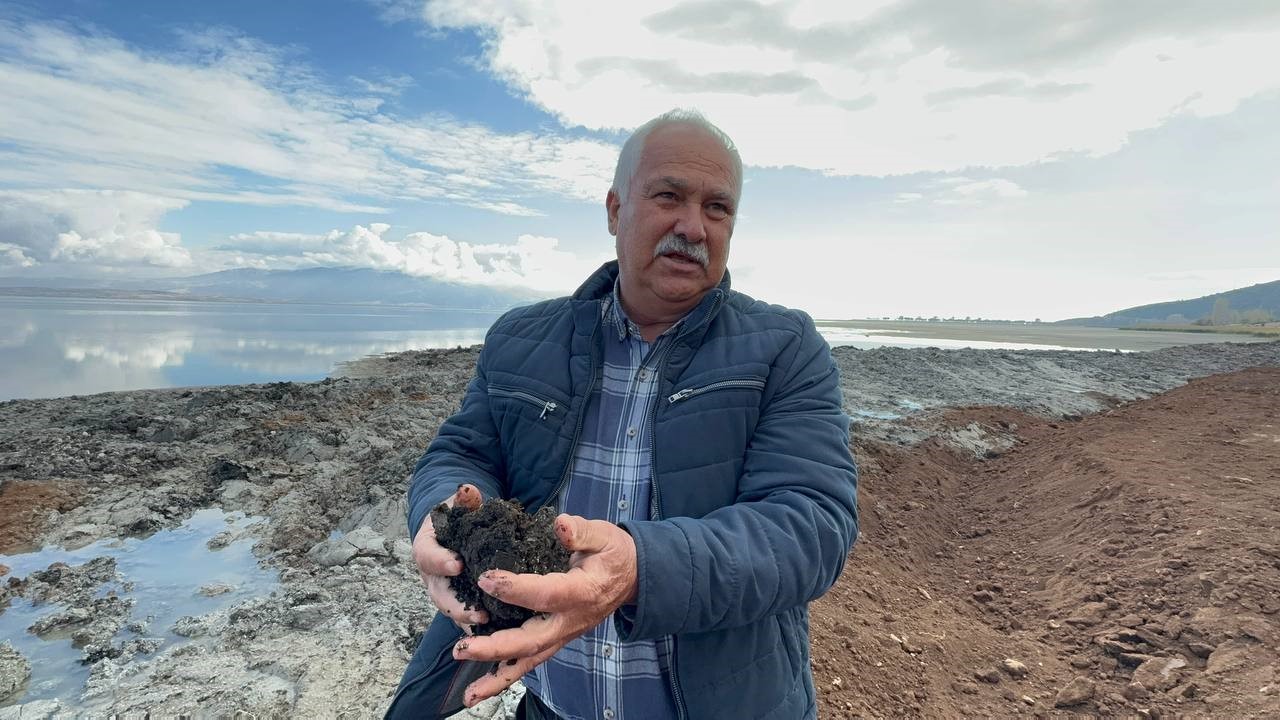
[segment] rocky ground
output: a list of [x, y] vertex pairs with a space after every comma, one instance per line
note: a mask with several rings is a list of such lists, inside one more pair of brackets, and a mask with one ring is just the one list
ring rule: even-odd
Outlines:
[[[815, 673], [822, 690], [822, 717], [945, 716], [1080, 713], [1274, 715], [1277, 709], [1280, 568], [1280, 371], [1254, 370], [1185, 383], [1193, 378], [1280, 365], [1280, 343], [1199, 346], [1133, 353], [837, 349], [862, 475], [863, 538], [837, 587], [813, 607]], [[456, 408], [477, 356], [471, 349], [406, 353], [354, 363], [347, 376], [318, 382], [131, 392], [0, 404], [0, 554], [12, 555], [48, 544], [77, 548], [103, 538], [138, 537], [180, 524], [201, 508], [222, 507], [265, 519], [209, 541], [210, 553], [248, 533], [261, 564], [280, 572], [277, 589], [210, 614], [182, 618], [171, 628], [149, 628], [131, 614], [128, 580], [108, 558], [51, 567], [19, 577], [0, 564], [0, 612], [18, 602], [55, 607], [28, 631], [72, 641], [92, 669], [80, 695], [24, 702], [29, 664], [0, 637], [0, 718], [141, 712], [364, 717], [384, 710], [418, 635], [433, 613], [410, 562], [403, 503], [406, 474], [443, 419]]]

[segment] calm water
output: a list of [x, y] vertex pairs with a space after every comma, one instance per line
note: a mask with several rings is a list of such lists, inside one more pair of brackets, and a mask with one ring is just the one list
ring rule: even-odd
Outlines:
[[[0, 296], [0, 400], [64, 396], [133, 389], [320, 379], [332, 373], [337, 363], [383, 352], [476, 345], [499, 313], [367, 306], [160, 301]], [[819, 329], [831, 344], [870, 348], [882, 346], [1013, 349], [1144, 350], [1196, 342], [1256, 341], [1260, 338], [1180, 333], [1137, 333], [1104, 328], [1075, 328], [1049, 325], [914, 323], [854, 321], [821, 323]]]
[[52, 397], [132, 389], [319, 379], [329, 375], [336, 363], [372, 354], [413, 349], [478, 344], [498, 313], [355, 306], [49, 298], [0, 297], [0, 399]]
[[[114, 637], [113, 645], [142, 637], [160, 640], [160, 649], [188, 641], [169, 630], [180, 617], [202, 615], [221, 610], [255, 596], [265, 595], [278, 585], [277, 572], [260, 567], [252, 552], [253, 538], [245, 535], [219, 550], [208, 550], [206, 541], [224, 530], [245, 528], [258, 519], [214, 509], [202, 509], [179, 527], [160, 531], [146, 538], [106, 539], [72, 551], [53, 547], [26, 554], [0, 555], [0, 563], [10, 566], [11, 577], [24, 577], [57, 561], [76, 566], [103, 555], [114, 558], [125, 585], [110, 581], [97, 591], [97, 598], [110, 592], [135, 602], [125, 627]], [[80, 693], [91, 668], [80, 663], [83, 651], [74, 647], [68, 633], [56, 632], [42, 638], [26, 631], [39, 618], [67, 608], [57, 603], [35, 604], [20, 598], [0, 613], [0, 641], [8, 640], [30, 662], [33, 671], [24, 691], [2, 702], [0, 706], [51, 698], [72, 699]], [[200, 587], [216, 582], [231, 587], [230, 591], [210, 597], [199, 594]], [[126, 627], [135, 621], [146, 626], [141, 633]]]

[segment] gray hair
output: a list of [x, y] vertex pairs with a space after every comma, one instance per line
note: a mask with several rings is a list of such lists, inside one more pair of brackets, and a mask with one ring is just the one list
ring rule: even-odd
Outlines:
[[656, 129], [670, 125], [682, 124], [695, 126], [706, 131], [715, 138], [730, 155], [735, 179], [735, 195], [741, 196], [743, 180], [743, 171], [741, 158], [737, 147], [728, 135], [708, 120], [696, 109], [675, 108], [652, 119], [637, 128], [625, 142], [619, 155], [611, 188], [624, 202], [626, 198], [647, 138]]

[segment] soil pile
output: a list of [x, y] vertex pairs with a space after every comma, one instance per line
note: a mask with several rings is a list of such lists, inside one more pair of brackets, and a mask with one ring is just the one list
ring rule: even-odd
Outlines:
[[863, 535], [837, 587], [813, 605], [814, 665], [824, 717], [1008, 716], [1071, 712], [1094, 715], [1275, 717], [1280, 711], [1280, 371], [1272, 367], [1196, 380], [1171, 392], [1067, 423], [1003, 408], [956, 408], [916, 424], [931, 428], [977, 428], [988, 436], [1010, 439], [1007, 449], [980, 460], [967, 446], [942, 433], [910, 451], [873, 441], [859, 444]]
[[486, 501], [474, 512], [460, 506], [449, 507], [442, 504], [433, 509], [431, 517], [439, 544], [458, 553], [463, 558], [464, 572], [450, 579], [450, 585], [460, 601], [470, 609], [483, 608], [489, 615], [490, 621], [473, 627], [474, 634], [485, 635], [504, 629], [517, 627], [536, 614], [528, 609], [503, 602], [481, 591], [476, 583], [480, 575], [493, 568], [519, 573], [544, 574], [569, 571], [569, 553], [559, 542], [553, 529], [557, 512], [546, 506], [533, 515], [525, 513], [519, 503], [495, 498]]

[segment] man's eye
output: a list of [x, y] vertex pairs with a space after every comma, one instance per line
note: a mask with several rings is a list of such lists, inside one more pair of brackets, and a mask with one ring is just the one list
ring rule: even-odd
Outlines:
[[707, 214], [714, 219], [722, 219], [726, 217], [730, 214], [729, 208], [725, 205], [721, 203], [713, 203], [707, 206]]
[[662, 191], [655, 194], [655, 198], [666, 199], [675, 199], [676, 197], [675, 193], [671, 191]]

